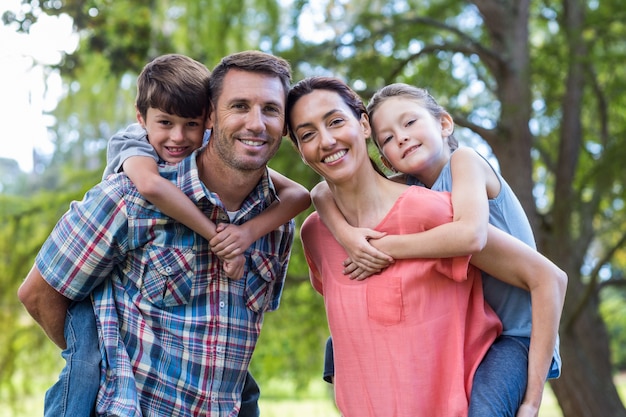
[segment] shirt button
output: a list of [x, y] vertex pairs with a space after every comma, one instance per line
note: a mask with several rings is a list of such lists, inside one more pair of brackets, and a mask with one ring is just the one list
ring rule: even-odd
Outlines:
[[225, 304], [222, 300], [219, 304], [220, 308], [224, 308]]
[[172, 268], [168, 266], [168, 267], [165, 268], [165, 271], [168, 273], [172, 272]]

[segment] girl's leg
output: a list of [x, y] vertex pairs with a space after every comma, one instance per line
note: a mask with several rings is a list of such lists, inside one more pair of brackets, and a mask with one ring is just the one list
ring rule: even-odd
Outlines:
[[527, 375], [529, 338], [508, 336], [500, 336], [492, 345], [476, 371], [474, 378], [469, 407], [469, 417], [515, 417], [524, 396], [527, 383]]

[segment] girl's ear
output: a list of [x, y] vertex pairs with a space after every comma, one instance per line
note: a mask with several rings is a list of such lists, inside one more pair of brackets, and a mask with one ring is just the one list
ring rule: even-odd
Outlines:
[[454, 131], [454, 122], [452, 118], [449, 113], [445, 112], [441, 117], [441, 121], [442, 135], [445, 139], [446, 138], [452, 135]]

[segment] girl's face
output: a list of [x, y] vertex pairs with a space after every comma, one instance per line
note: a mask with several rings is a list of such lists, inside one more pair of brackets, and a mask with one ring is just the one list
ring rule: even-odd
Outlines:
[[359, 120], [338, 93], [328, 90], [316, 90], [300, 98], [293, 107], [290, 117], [290, 125], [296, 137], [299, 150], [303, 161], [323, 177], [334, 182], [353, 177], [355, 170], [370, 158], [367, 152], [366, 139], [370, 134], [369, 121], [364, 113]]
[[435, 118], [419, 101], [402, 97], [392, 97], [383, 102], [374, 113], [372, 120], [375, 137], [382, 154], [395, 170], [418, 177], [423, 176], [432, 170], [440, 170], [450, 157], [450, 149], [445, 139], [453, 133], [453, 121], [447, 113], [439, 119]]

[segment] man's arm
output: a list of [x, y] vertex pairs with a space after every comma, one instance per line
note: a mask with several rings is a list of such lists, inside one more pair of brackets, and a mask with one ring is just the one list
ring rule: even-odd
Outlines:
[[43, 329], [49, 338], [58, 346], [62, 349], [66, 349], [66, 341], [64, 335], [64, 327], [67, 310], [71, 301], [67, 298], [58, 292], [46, 282], [37, 267], [33, 266], [28, 275], [18, 290], [18, 297], [28, 312]]

